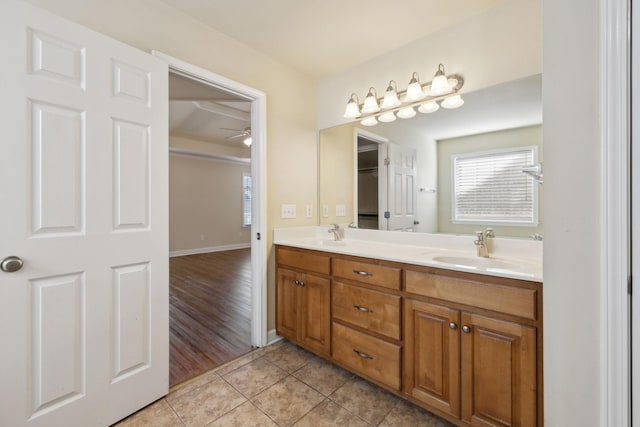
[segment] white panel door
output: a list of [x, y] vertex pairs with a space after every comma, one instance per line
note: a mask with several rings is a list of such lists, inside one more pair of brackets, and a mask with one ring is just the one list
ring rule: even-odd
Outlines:
[[14, 255], [25, 261], [22, 270], [0, 274], [0, 426], [107, 426], [168, 393], [168, 350], [167, 113], [167, 66], [155, 57], [15, 0], [3, 0], [0, 6], [0, 36], [3, 60], [0, 67], [0, 139], [0, 259]]
[[387, 200], [388, 230], [407, 231], [413, 231], [415, 227], [414, 221], [416, 221], [416, 200], [417, 190], [416, 186], [417, 180], [416, 149], [392, 143], [388, 143], [387, 164], [388, 164], [387, 183]]

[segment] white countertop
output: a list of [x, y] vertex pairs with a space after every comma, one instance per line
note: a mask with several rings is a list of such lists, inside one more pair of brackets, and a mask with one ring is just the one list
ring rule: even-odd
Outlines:
[[315, 227], [297, 227], [274, 229], [274, 244], [284, 245], [334, 253], [372, 258], [479, 274], [542, 282], [542, 242], [524, 239], [506, 238], [495, 237], [492, 242], [493, 250], [489, 258], [478, 257], [474, 243], [475, 236], [400, 232], [342, 228], [343, 239], [335, 242], [328, 226]]

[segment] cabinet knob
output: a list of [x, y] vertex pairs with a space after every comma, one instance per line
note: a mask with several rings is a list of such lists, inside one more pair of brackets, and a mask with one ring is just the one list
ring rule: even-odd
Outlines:
[[305, 286], [305, 283], [302, 281], [300, 281], [299, 284], [299, 286], [303, 286], [301, 287]]
[[471, 330], [471, 328], [469, 326], [465, 325], [462, 327], [462, 331], [465, 333], [469, 333]]
[[300, 285], [300, 281], [299, 280], [295, 280], [294, 282], [298, 287]]
[[457, 324], [454, 322], [450, 322], [449, 324], [449, 328], [453, 330], [457, 329]]

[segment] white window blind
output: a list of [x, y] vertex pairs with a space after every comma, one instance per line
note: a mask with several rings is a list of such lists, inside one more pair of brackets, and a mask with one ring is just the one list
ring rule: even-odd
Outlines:
[[250, 227], [252, 219], [251, 217], [252, 209], [252, 179], [251, 175], [243, 174], [242, 182], [243, 190], [243, 227]]
[[452, 196], [452, 207], [453, 221], [458, 223], [469, 222], [519, 225], [533, 225], [537, 223], [537, 183], [521, 170], [536, 163], [536, 147], [520, 147], [515, 149], [475, 153], [468, 153], [452, 156], [453, 189]]

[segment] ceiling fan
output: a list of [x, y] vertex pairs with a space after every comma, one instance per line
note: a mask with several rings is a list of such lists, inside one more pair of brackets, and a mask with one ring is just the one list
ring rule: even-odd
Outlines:
[[239, 138], [243, 138], [243, 143], [247, 146], [251, 146], [252, 141], [251, 134], [251, 127], [247, 127], [242, 130], [227, 128], [220, 128], [221, 130], [238, 132], [236, 134], [225, 137], [225, 140], [229, 140]]

